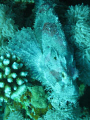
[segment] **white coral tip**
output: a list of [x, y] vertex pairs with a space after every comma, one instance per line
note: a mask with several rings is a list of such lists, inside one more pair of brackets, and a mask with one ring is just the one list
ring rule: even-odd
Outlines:
[[27, 72], [21, 72], [20, 75], [23, 76], [27, 76]]
[[18, 79], [16, 80], [18, 85], [22, 85], [24, 82], [23, 83], [22, 79]]
[[4, 65], [8, 65], [10, 62], [10, 60], [8, 59], [4, 59], [3, 62]]
[[10, 68], [11, 67], [6, 67], [5, 70], [5, 75], [9, 75], [11, 71]]
[[0, 59], [3, 60], [4, 58], [4, 56], [1, 56]]
[[15, 73], [13, 73], [11, 74], [12, 78], [16, 78], [17, 76], [17, 74]]
[[18, 69], [19, 64], [15, 62], [12, 64], [12, 68], [14, 69]]
[[5, 86], [5, 90], [4, 90], [6, 94], [10, 94], [11, 92], [11, 87], [7, 86]]
[[4, 83], [2, 82], [0, 82], [0, 88], [3, 88], [4, 87]]
[[8, 53], [5, 55], [9, 58], [10, 58], [10, 54]]
[[9, 83], [13, 82], [13, 79], [12, 78], [8, 78], [7, 80]]
[[17, 87], [15, 85], [13, 89], [16, 90], [17, 90]]

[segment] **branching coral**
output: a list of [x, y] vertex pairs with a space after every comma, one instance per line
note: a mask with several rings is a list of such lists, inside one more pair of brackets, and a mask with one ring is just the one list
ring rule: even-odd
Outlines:
[[77, 65], [77, 69], [78, 68], [80, 72], [79, 73], [79, 79], [90, 86], [90, 7], [87, 5], [81, 4], [83, 5], [70, 6], [66, 14], [67, 20], [67, 22], [65, 28], [66, 35], [68, 40], [71, 44], [72, 45], [74, 46], [75, 50], [75, 57]]
[[20, 58], [16, 57], [16, 56], [9, 53], [4, 54], [6, 55], [1, 55], [0, 58], [0, 101], [4, 101], [3, 100], [7, 101], [8, 97], [9, 99], [13, 93], [17, 90], [19, 86], [22, 86], [26, 82], [28, 81], [26, 75], [27, 77], [27, 71], [24, 70], [24, 66], [22, 62], [21, 63]]

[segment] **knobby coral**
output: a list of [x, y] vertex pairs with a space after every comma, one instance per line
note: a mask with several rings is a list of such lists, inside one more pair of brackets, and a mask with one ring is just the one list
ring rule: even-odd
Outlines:
[[19, 60], [21, 59], [19, 58], [15, 55], [8, 53], [4, 54], [6, 55], [1, 55], [0, 58], [0, 101], [7, 101], [7, 99], [11, 97], [11, 96], [18, 88], [19, 87], [24, 84], [28, 81], [26, 75], [27, 77], [27, 71], [25, 71], [23, 63]]

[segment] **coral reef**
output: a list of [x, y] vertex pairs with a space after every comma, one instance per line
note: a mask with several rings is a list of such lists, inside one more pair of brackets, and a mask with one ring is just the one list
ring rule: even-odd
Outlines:
[[[85, 120], [90, 119], [90, 105], [88, 105], [90, 98], [86, 96], [90, 88], [90, 59], [90, 42], [90, 27], [90, 6], [82, 4], [73, 6], [66, 3], [62, 1], [48, 0], [34, 0], [36, 1], [28, 0], [13, 0], [15, 1], [7, 0], [2, 0], [0, 6], [0, 68], [0, 106], [2, 106], [2, 109], [0, 109], [0, 116], [1, 120], [11, 120], [12, 118], [16, 120], [18, 119], [23, 120], [76, 120]], [[30, 6], [33, 4], [33, 7]]]

